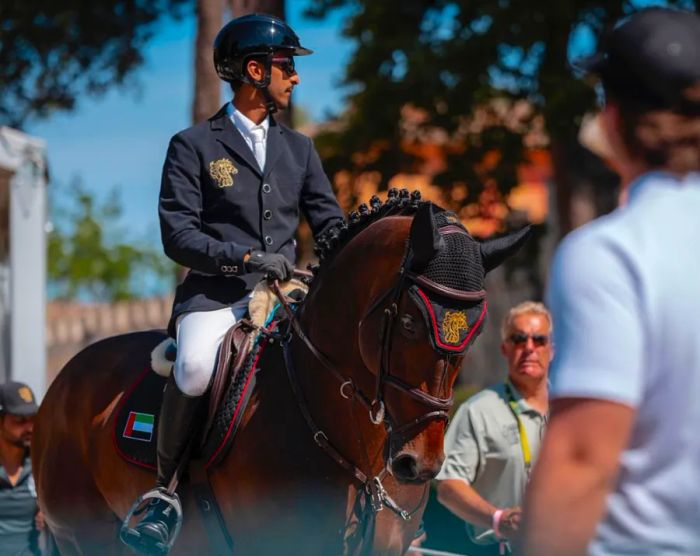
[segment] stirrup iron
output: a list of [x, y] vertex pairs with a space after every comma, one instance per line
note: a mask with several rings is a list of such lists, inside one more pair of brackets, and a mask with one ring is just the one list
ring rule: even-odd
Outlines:
[[164, 556], [168, 554], [178, 536], [182, 526], [183, 516], [182, 508], [179, 496], [175, 493], [170, 494], [164, 487], [158, 487], [148, 491], [139, 497], [130, 508], [123, 521], [120, 530], [119, 537], [127, 546], [132, 546], [140, 544], [141, 534], [135, 528], [128, 526], [133, 517], [141, 514], [147, 511], [150, 500], [161, 500], [167, 503], [175, 511], [176, 517], [174, 529], [170, 533], [167, 543], [156, 543], [155, 547], [158, 551], [160, 555]]

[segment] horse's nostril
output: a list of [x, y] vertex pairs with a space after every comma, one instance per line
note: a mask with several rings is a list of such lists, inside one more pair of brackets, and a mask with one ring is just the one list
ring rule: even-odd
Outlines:
[[404, 481], [415, 481], [418, 477], [419, 472], [417, 459], [413, 456], [408, 454], [404, 454], [393, 459], [391, 466], [393, 475], [398, 479]]

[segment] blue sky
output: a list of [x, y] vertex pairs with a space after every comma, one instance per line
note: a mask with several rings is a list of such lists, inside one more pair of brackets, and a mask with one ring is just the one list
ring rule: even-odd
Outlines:
[[[77, 178], [101, 200], [115, 187], [119, 190], [124, 210], [122, 221], [132, 239], [148, 239], [159, 245], [157, 218], [157, 201], [162, 165], [169, 139], [174, 133], [189, 126], [193, 88], [193, 55], [196, 19], [192, 16], [180, 21], [165, 21], [145, 51], [146, 64], [134, 74], [137, 88], [117, 89], [98, 99], [82, 97], [75, 112], [55, 114], [49, 120], [33, 122], [26, 129], [28, 133], [43, 138], [47, 143], [51, 183], [59, 198], [66, 185]], [[340, 110], [342, 103], [342, 92], [337, 86], [345, 63], [350, 56], [352, 44], [340, 36], [343, 14], [335, 12], [322, 22], [301, 17], [306, 0], [287, 0], [287, 19], [302, 39], [302, 44], [316, 51], [312, 56], [297, 58], [297, 65], [302, 81], [295, 93], [295, 102], [302, 107], [317, 121], [323, 120], [328, 112]]]

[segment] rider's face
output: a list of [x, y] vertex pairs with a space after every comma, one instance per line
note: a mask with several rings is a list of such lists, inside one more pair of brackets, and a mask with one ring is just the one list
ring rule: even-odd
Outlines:
[[277, 105], [279, 109], [286, 109], [290, 103], [293, 88], [300, 83], [300, 78], [294, 67], [294, 57], [285, 55], [275, 55], [272, 59], [270, 84], [268, 88], [271, 96]]
[[[273, 56], [270, 71], [271, 71], [270, 80], [268, 87], [268, 91], [279, 109], [287, 109], [290, 103], [293, 88], [300, 83], [300, 79], [294, 67], [294, 58], [286, 54], [278, 53]], [[261, 81], [265, 76], [265, 67], [263, 63], [256, 59], [252, 59], [248, 62], [247, 69], [248, 73], [251, 78], [257, 81]]]

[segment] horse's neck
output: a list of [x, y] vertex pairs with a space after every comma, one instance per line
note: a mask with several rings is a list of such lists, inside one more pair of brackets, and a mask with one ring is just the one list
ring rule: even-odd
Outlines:
[[[366, 472], [375, 472], [382, 467], [383, 456], [382, 451], [386, 437], [384, 427], [371, 424], [368, 409], [361, 402], [343, 397], [349, 393], [347, 387], [341, 392], [342, 380], [349, 380], [367, 397], [371, 398], [374, 394], [376, 375], [369, 370], [361, 352], [359, 324], [375, 301], [395, 284], [403, 254], [405, 233], [388, 235], [386, 230], [396, 228], [395, 222], [376, 222], [368, 233], [353, 240], [318, 278], [319, 282], [312, 289], [303, 308], [302, 325], [315, 347], [330, 361], [336, 372], [329, 371], [299, 340], [295, 342], [297, 357], [304, 365], [299, 379], [309, 403], [309, 407], [320, 427], [328, 429], [331, 441], [344, 456]], [[375, 338], [378, 347], [380, 340], [378, 331]], [[409, 227], [403, 221], [403, 229]]]
[[305, 302], [302, 317], [302, 324], [309, 334], [321, 348], [352, 375], [362, 364], [358, 341], [358, 325], [374, 301], [395, 283], [405, 250], [405, 240], [411, 220], [406, 217], [387, 217], [374, 223], [360, 233], [345, 247], [341, 250], [327, 268], [322, 269]]
[[[324, 531], [333, 532], [331, 540], [325, 539], [327, 553], [342, 553], [350, 515], [354, 510], [358, 487], [357, 476], [315, 441], [313, 430], [304, 417], [300, 405], [304, 404], [313, 422], [340, 456], [370, 478], [378, 475], [384, 468], [383, 448], [386, 438], [385, 427], [371, 424], [367, 409], [360, 402], [345, 398], [341, 393], [341, 382], [334, 373], [328, 370], [298, 336], [294, 335], [290, 345], [295, 380], [299, 383], [301, 394], [297, 399], [290, 387], [277, 344], [261, 358], [261, 372], [256, 387], [256, 403], [250, 405], [244, 418], [243, 437], [239, 437], [240, 446], [250, 446], [253, 453], [236, 450], [222, 471], [230, 481], [261, 485], [255, 497], [273, 501], [265, 507], [293, 507], [314, 492], [312, 499], [300, 506], [298, 511], [285, 512], [285, 527], [293, 524], [297, 530], [318, 530], [320, 539]], [[360, 352], [358, 324], [374, 300], [394, 282], [403, 251], [403, 240], [380, 237], [350, 243], [330, 265], [321, 269], [303, 306], [301, 317], [301, 326], [313, 345], [329, 359], [337, 373], [350, 379], [369, 396], [373, 395], [374, 377], [365, 366]], [[254, 505], [250, 492], [236, 489], [229, 518], [233, 521], [243, 509]], [[392, 477], [387, 476], [383, 482], [392, 492], [397, 493]], [[372, 241], [391, 243], [391, 249], [380, 249]], [[327, 549], [338, 541], [337, 549]], [[262, 438], [275, 440], [261, 442]], [[275, 526], [281, 526], [278, 517]]]

